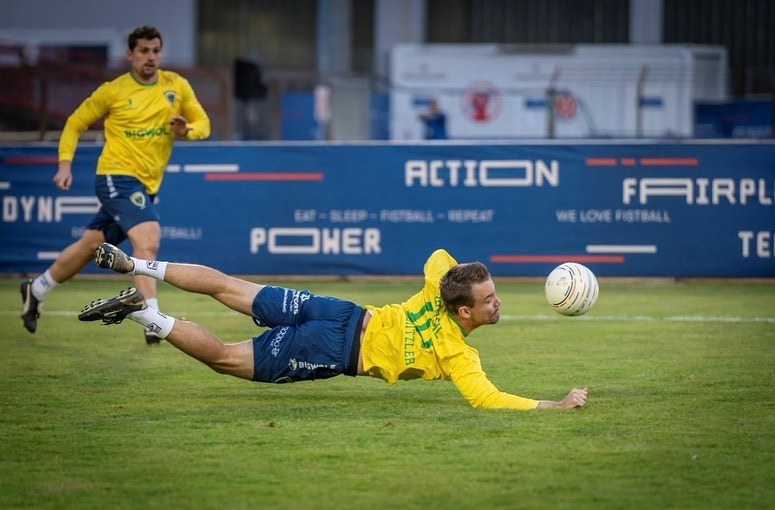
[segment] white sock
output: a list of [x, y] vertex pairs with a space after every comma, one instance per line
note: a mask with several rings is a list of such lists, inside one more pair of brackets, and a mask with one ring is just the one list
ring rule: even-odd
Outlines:
[[47, 294], [57, 286], [60, 282], [55, 281], [51, 275], [48, 269], [45, 272], [33, 280], [31, 291], [34, 297], [40, 301], [44, 300]]
[[165, 275], [168, 262], [164, 262], [147, 260], [130, 257], [134, 263], [134, 269], [127, 274], [133, 275], [139, 275], [148, 276], [163, 281]]
[[155, 308], [148, 306], [147, 308], [132, 313], [128, 315], [129, 318], [142, 325], [149, 331], [155, 333], [162, 338], [166, 338], [171, 332], [175, 322], [175, 318], [162, 313]]
[[146, 298], [146, 302], [149, 307], [154, 308], [158, 310], [159, 308], [158, 303], [158, 299], [156, 298]]

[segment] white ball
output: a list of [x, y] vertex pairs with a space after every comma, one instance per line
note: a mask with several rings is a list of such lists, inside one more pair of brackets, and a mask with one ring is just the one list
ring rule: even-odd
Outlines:
[[545, 285], [545, 296], [552, 308], [561, 314], [569, 316], [577, 316], [587, 313], [593, 306], [598, 298], [599, 288], [595, 275], [586, 267], [577, 263], [564, 263], [554, 269], [547, 277]]

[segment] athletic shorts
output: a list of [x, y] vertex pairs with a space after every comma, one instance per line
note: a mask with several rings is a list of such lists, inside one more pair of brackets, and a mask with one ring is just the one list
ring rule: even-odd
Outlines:
[[358, 358], [360, 351], [360, 332], [365, 312], [364, 308], [348, 301], [330, 297], [315, 295], [306, 290], [297, 290], [268, 285], [258, 293], [252, 306], [252, 311], [256, 325], [272, 328], [253, 338], [254, 356], [254, 381], [281, 383], [328, 378], [343, 374], [353, 376], [357, 375]]
[[100, 208], [86, 228], [102, 231], [107, 242], [117, 245], [126, 240], [128, 230], [140, 223], [148, 221], [159, 222], [160, 218], [153, 204], [155, 196], [148, 195], [143, 184], [137, 179], [131, 176], [115, 175], [97, 175], [95, 181], [95, 192], [101, 204]]

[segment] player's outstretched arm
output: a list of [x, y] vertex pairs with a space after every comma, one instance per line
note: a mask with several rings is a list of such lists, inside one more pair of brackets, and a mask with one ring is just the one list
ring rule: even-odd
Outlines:
[[541, 400], [536, 408], [544, 408], [569, 409], [583, 406], [586, 402], [588, 395], [588, 388], [584, 387], [583, 389], [573, 388], [565, 398], [561, 402], [553, 401]]

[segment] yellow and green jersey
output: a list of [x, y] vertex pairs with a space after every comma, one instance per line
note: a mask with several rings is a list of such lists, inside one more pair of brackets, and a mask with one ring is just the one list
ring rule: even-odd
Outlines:
[[92, 124], [103, 117], [106, 141], [97, 164], [97, 175], [125, 175], [134, 176], [142, 182], [149, 194], [156, 194], [160, 187], [165, 169], [172, 151], [175, 136], [170, 127], [171, 118], [178, 115], [185, 117], [191, 130], [186, 134], [186, 139], [195, 140], [207, 138], [210, 134], [210, 121], [188, 81], [176, 73], [159, 69], [157, 80], [151, 84], [139, 83], [130, 72], [100, 86], [68, 118], [59, 143], [59, 160], [72, 161], [80, 135]]
[[362, 347], [364, 369], [373, 377], [380, 378], [392, 384], [400, 380], [420, 378], [428, 380], [451, 380], [472, 406], [479, 408], [504, 408], [526, 410], [536, 408], [538, 400], [529, 399], [499, 391], [487, 378], [482, 368], [478, 351], [465, 343], [466, 334], [460, 324], [444, 308], [439, 289], [441, 277], [458, 262], [444, 250], [437, 250], [427, 260], [424, 267], [425, 283], [422, 290], [400, 305], [394, 304], [381, 307], [366, 306], [373, 313], [364, 336]]

